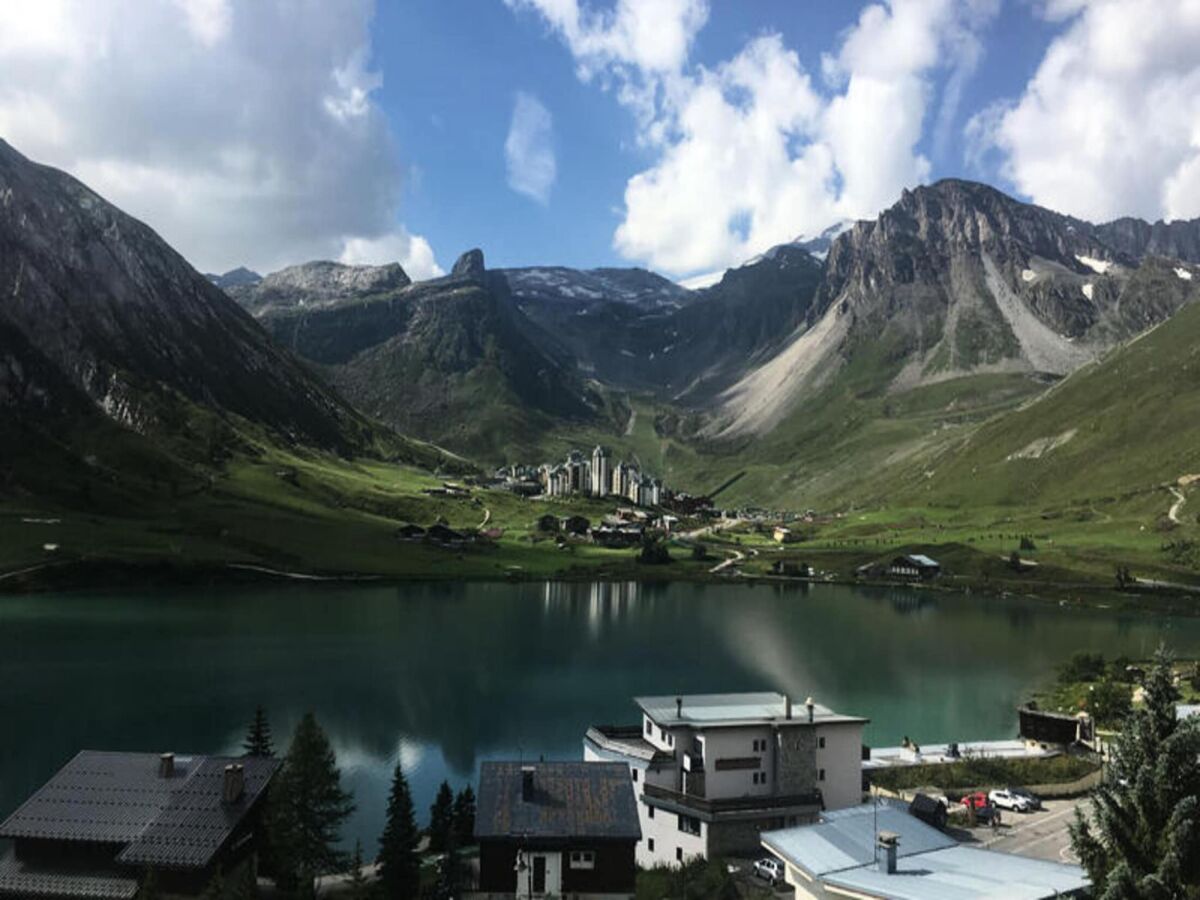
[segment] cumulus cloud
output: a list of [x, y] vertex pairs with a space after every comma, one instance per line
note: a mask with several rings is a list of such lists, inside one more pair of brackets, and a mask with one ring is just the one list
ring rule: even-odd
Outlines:
[[520, 91], [516, 96], [505, 147], [508, 185], [515, 191], [544, 204], [548, 203], [550, 192], [557, 177], [557, 166], [553, 140], [553, 123], [551, 114], [535, 95]]
[[976, 159], [986, 159], [989, 152], [1001, 155], [1001, 171], [1018, 190], [1042, 205], [1097, 221], [1131, 214], [1151, 219], [1200, 217], [1200, 53], [1200, 4], [1193, 0], [1053, 0], [1043, 10], [1048, 19], [1062, 21], [1064, 30], [1051, 42], [1035, 74], [1019, 99], [984, 110], [970, 121], [967, 132]]
[[[822, 59], [820, 78], [814, 79], [777, 33], [754, 36], [734, 57], [712, 68], [690, 63], [691, 44], [708, 17], [708, 5], [698, 0], [659, 0], [638, 17], [631, 11], [643, 5], [621, 0], [606, 12], [579, 0], [505, 0], [514, 9], [535, 9], [572, 52], [583, 79], [601, 75], [638, 118], [642, 143], [657, 154], [653, 164], [627, 181], [623, 220], [614, 233], [614, 245], [621, 254], [679, 275], [736, 264], [772, 245], [817, 232], [840, 219], [872, 216], [896, 199], [902, 189], [928, 179], [930, 163], [918, 149], [942, 80], [936, 131], [944, 134], [954, 117], [962, 87], [983, 53], [977, 34], [995, 15], [999, 0], [888, 0], [867, 6], [834, 51]], [[656, 54], [642, 45], [657, 33], [667, 36]]]
[[419, 277], [436, 270], [428, 244], [398, 223], [402, 165], [383, 115], [371, 97], [382, 81], [370, 65], [368, 32], [374, 8], [370, 0], [294, 5], [226, 0], [39, 0], [35, 3], [0, 3], [0, 134], [30, 158], [66, 169], [129, 212], [148, 222], [200, 269], [220, 271], [244, 263], [266, 272], [305, 259], [356, 255], [363, 247], [409, 249], [410, 257], [399, 259]]
[[349, 237], [344, 239], [344, 247], [338, 258], [339, 262], [350, 265], [379, 265], [398, 261], [412, 280], [422, 280], [443, 275], [445, 271], [437, 264], [432, 247], [425, 238], [410, 233], [402, 227], [377, 238]]

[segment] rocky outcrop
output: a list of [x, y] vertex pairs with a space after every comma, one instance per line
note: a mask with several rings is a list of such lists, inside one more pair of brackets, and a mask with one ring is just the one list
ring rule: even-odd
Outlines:
[[359, 300], [362, 296], [392, 292], [406, 287], [412, 282], [398, 263], [375, 266], [349, 265], [328, 261], [315, 261], [289, 267], [269, 275], [257, 282], [227, 286], [225, 291], [255, 316], [271, 311], [296, 308], [318, 309]]

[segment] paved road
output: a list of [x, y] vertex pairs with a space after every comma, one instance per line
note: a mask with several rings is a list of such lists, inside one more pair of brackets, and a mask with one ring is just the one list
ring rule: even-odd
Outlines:
[[1077, 804], [1087, 813], [1091, 801], [1080, 799], [1076, 800], [1045, 800], [1043, 810], [1025, 815], [1007, 811], [1003, 812], [1003, 824], [996, 833], [984, 828], [975, 828], [973, 835], [980, 845], [995, 850], [1059, 862], [1079, 863], [1071, 848], [1068, 827], [1074, 820]]

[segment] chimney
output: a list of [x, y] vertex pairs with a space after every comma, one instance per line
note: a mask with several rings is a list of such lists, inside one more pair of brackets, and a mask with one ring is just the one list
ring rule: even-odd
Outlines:
[[791, 697], [785, 694], [784, 699], [785, 717], [787, 720], [791, 720], [793, 716], [793, 705]]
[[815, 705], [812, 698], [808, 697], [805, 702], [808, 716], [808, 720], [810, 723], [814, 721], [815, 715]]
[[236, 803], [241, 799], [244, 793], [244, 767], [240, 764], [228, 764], [224, 770], [223, 793], [222, 799], [224, 804], [229, 805]]
[[535, 768], [532, 766], [523, 766], [521, 770], [522, 782], [522, 800], [528, 803], [532, 803], [534, 799], [534, 778]]
[[682, 713], [683, 701], [681, 697], [676, 697], [677, 715], [677, 719], [682, 719]]
[[174, 772], [174, 764], [175, 760], [174, 753], [169, 752], [160, 754], [159, 771], [159, 776], [163, 778], [169, 778], [173, 776]]
[[899, 836], [896, 832], [882, 831], [877, 834], [877, 847], [884, 852], [877, 854], [877, 868], [880, 873], [890, 875], [896, 873], [897, 865], [897, 856]]

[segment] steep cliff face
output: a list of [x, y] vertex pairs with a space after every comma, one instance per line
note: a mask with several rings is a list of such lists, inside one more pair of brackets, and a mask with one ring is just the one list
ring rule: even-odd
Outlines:
[[226, 414], [233, 413], [293, 441], [348, 451], [361, 444], [369, 426], [296, 360], [275, 346], [254, 320], [147, 228], [62, 172], [34, 164], [0, 140], [0, 282], [1, 380], [4, 399], [23, 415], [59, 412], [86, 400], [85, 407], [144, 434], [155, 430], [170, 413], [174, 397]]
[[821, 284], [803, 325], [783, 351], [728, 390], [715, 432], [728, 435], [769, 432], [804, 396], [810, 396], [847, 367], [857, 367], [858, 391], [901, 391], [976, 374], [1019, 373], [1057, 377], [1069, 373], [1116, 344], [1169, 317], [1195, 296], [1195, 285], [1186, 272], [1190, 251], [1170, 260], [1152, 254], [1152, 246], [1187, 251], [1187, 224], [1153, 240], [1153, 226], [1138, 240], [1114, 241], [1112, 226], [1097, 226], [1021, 202], [981, 184], [951, 180], [910, 191], [874, 221], [860, 222], [832, 243]]
[[407, 286], [412, 282], [398, 263], [376, 266], [355, 266], [326, 261], [315, 261], [286, 268], [255, 281], [245, 279], [223, 286], [227, 293], [254, 315], [297, 308], [318, 309], [354, 301], [363, 296], [397, 290]]

